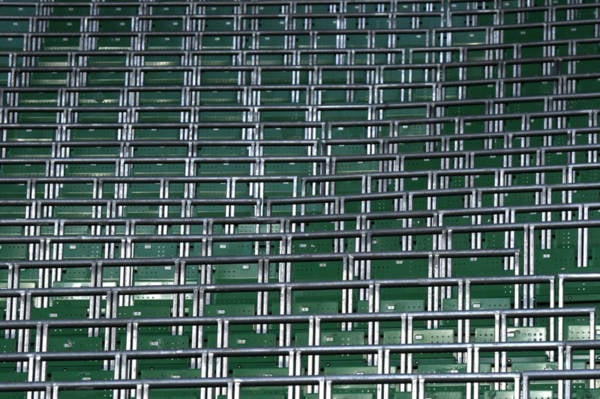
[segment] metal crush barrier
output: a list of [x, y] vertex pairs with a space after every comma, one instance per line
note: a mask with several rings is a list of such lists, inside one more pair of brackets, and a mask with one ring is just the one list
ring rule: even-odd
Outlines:
[[600, 397], [599, 359], [600, 249], [600, 2], [559, 0], [446, 0], [66, 1], [0, 1], [0, 399], [167, 399], [591, 399]]

